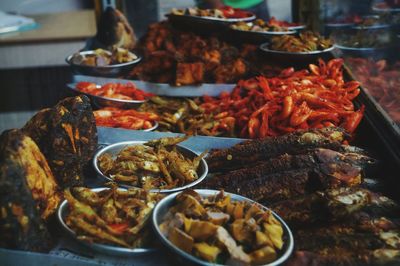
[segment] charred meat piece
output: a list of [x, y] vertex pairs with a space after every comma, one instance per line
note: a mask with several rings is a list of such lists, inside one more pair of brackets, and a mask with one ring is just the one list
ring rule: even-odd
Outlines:
[[308, 226], [320, 222], [325, 222], [341, 220], [360, 210], [365, 207], [370, 205], [373, 192], [359, 188], [341, 188], [324, 191], [325, 192], [320, 191], [297, 199], [289, 199], [272, 205], [271, 208], [284, 218], [291, 226]]
[[365, 164], [372, 163], [372, 159], [364, 155], [351, 153], [341, 153], [327, 149], [318, 148], [310, 151], [304, 154], [300, 154], [292, 155], [286, 154], [261, 162], [253, 167], [249, 167], [222, 173], [223, 174], [217, 174], [205, 181], [200, 185], [209, 188], [223, 188], [233, 182], [240, 182], [257, 178], [267, 175], [284, 171], [306, 169], [316, 172], [325, 174], [333, 177], [332, 182], [341, 183], [349, 185], [356, 185], [361, 183], [361, 174], [362, 168]]
[[339, 221], [350, 217], [361, 210], [366, 211], [374, 215], [386, 215], [394, 213], [398, 210], [398, 205], [389, 199], [380, 195], [363, 188], [354, 187], [352, 188], [341, 188], [321, 191], [295, 199], [291, 199], [279, 202], [270, 206], [275, 211], [292, 226], [296, 227], [303, 226], [308, 226], [312, 224], [326, 222]]
[[[78, 96], [65, 99], [61, 101], [44, 116], [36, 116], [30, 121], [26, 125], [23, 129], [25, 133], [32, 137], [36, 143], [38, 143], [41, 150], [47, 159], [51, 169], [59, 185], [63, 188], [71, 186], [83, 185], [83, 176], [82, 171], [94, 154], [97, 144], [97, 131], [94, 117], [89, 100], [86, 96]], [[39, 132], [34, 128], [46, 124], [47, 129]], [[48, 121], [42, 121], [45, 117]]]
[[25, 135], [18, 130], [10, 130], [3, 133], [0, 138], [0, 236], [0, 246], [10, 248], [42, 252], [50, 250], [51, 244], [51, 239], [44, 222], [44, 219], [48, 219], [56, 210], [60, 201], [60, 196], [58, 190], [57, 185], [45, 158], [31, 138]]
[[326, 248], [317, 252], [301, 251], [296, 251], [289, 261], [285, 264], [288, 266], [324, 266], [339, 265], [343, 266], [358, 265], [398, 265], [400, 262], [400, 251], [395, 249], [360, 250], [356, 251], [334, 246], [333, 248]]
[[341, 143], [345, 137], [345, 133], [341, 128], [333, 128], [316, 129], [312, 129], [305, 131], [299, 131], [279, 137], [272, 137], [260, 140], [253, 140], [240, 143], [230, 148], [221, 150], [212, 150], [207, 158], [207, 161], [211, 172], [213, 172], [230, 169], [236, 169], [246, 167], [257, 161], [270, 159], [286, 153], [291, 154], [295, 154], [308, 149], [321, 148], [326, 148], [339, 151], [343, 150]]
[[178, 63], [177, 65], [176, 78], [176, 83], [178, 86], [183, 85], [196, 84], [201, 83], [204, 79], [204, 65], [205, 64], [197, 62], [199, 63]]

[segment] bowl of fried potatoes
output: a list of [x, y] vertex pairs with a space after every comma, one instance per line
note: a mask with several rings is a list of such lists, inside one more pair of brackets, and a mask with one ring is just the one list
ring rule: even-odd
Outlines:
[[58, 219], [64, 231], [80, 242], [92, 249], [105, 254], [123, 256], [131, 256], [140, 255], [156, 251], [153, 233], [151, 229], [150, 219], [154, 206], [163, 198], [163, 194], [157, 193], [153, 193], [137, 188], [133, 188], [129, 189], [119, 188], [114, 184], [109, 187], [97, 188], [92, 189], [84, 187], [77, 187], [69, 188], [64, 191], [65, 200], [61, 204], [57, 212]]
[[199, 155], [187, 148], [179, 144], [188, 138], [184, 137], [175, 137], [163, 138], [150, 141], [128, 141], [115, 143], [105, 147], [97, 152], [93, 159], [93, 166], [98, 175], [123, 187], [139, 187], [154, 192], [158, 192], [169, 193], [179, 191], [194, 186], [202, 181], [206, 176], [208, 172], [208, 167], [204, 157], [206, 152]]
[[280, 265], [286, 261], [292, 253], [294, 244], [292, 233], [287, 225], [279, 216], [269, 209], [251, 200], [241, 196], [221, 191], [204, 189], [190, 190], [171, 194], [161, 200], [154, 209], [152, 216], [152, 223], [156, 234], [164, 245], [179, 256], [183, 263], [189, 262], [199, 265]]

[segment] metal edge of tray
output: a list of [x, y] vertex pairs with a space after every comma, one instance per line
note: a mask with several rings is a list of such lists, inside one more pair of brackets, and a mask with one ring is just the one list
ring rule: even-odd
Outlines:
[[[400, 167], [400, 146], [400, 129], [387, 113], [376, 101], [372, 95], [361, 85], [360, 87], [361, 89], [360, 95], [357, 97], [356, 102], [359, 105], [364, 104], [366, 108], [364, 114], [365, 118], [372, 128], [377, 134], [386, 147], [386, 149], [399, 167]], [[350, 68], [346, 65], [344, 65], [344, 73], [346, 78], [353, 80], [357, 80], [354, 75]]]
[[219, 96], [223, 92], [231, 92], [237, 84], [219, 84], [205, 83], [197, 85], [175, 86], [165, 83], [156, 83], [138, 80], [133, 80], [113, 78], [96, 77], [92, 76], [80, 75], [74, 75], [71, 83], [68, 84], [68, 86], [75, 86], [77, 82], [84, 81], [91, 82], [95, 83], [99, 85], [103, 85], [106, 83], [120, 83], [125, 84], [129, 82], [135, 83], [136, 87], [144, 91], [152, 93], [160, 96], [181, 97], [199, 97], [204, 95], [215, 96]]

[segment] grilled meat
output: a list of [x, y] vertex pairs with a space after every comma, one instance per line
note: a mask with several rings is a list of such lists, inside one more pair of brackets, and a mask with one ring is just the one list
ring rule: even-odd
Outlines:
[[51, 245], [51, 239], [45, 225], [44, 220], [49, 218], [56, 210], [61, 199], [59, 194], [57, 185], [45, 158], [35, 143], [31, 138], [25, 135], [20, 130], [10, 130], [3, 133], [0, 138], [0, 208], [1, 212], [0, 219], [0, 246], [10, 248], [34, 251], [48, 251]]
[[[270, 206], [292, 226], [298, 227], [301, 226], [310, 226], [311, 224], [338, 221], [347, 218], [361, 210], [365, 210], [376, 215], [386, 215], [398, 211], [398, 205], [386, 198], [368, 190], [356, 187], [350, 188], [343, 188], [321, 191], [295, 199], [291, 199], [279, 202]], [[375, 212], [371, 212], [371, 209], [375, 209]]]
[[[144, 58], [142, 63], [133, 69], [131, 73], [131, 77], [159, 83], [171, 83], [177, 85], [187, 85], [203, 83], [234, 83], [245, 77], [249, 76], [252, 71], [250, 67], [256, 65], [249, 55], [250, 51], [241, 54], [237, 48], [214, 37], [199, 36], [192, 32], [185, 32], [172, 27], [168, 22], [161, 22], [150, 25], [147, 33], [140, 41], [136, 48], [141, 49]], [[260, 71], [260, 66], [256, 68]], [[251, 54], [256, 54], [256, 52], [252, 52]]]
[[291, 258], [286, 264], [288, 266], [325, 266], [336, 265], [341, 266], [360, 265], [398, 265], [400, 262], [400, 251], [395, 249], [360, 250], [356, 251], [352, 250], [347, 250], [346, 248], [336, 247], [324, 249], [317, 252], [301, 251], [296, 251]]
[[318, 148], [307, 152], [304, 154], [298, 154], [294, 155], [286, 154], [264, 161], [252, 167], [248, 167], [220, 174], [216, 174], [200, 185], [207, 188], [223, 188], [234, 182], [240, 182], [257, 178], [274, 173], [291, 170], [309, 169], [315, 172], [325, 174], [333, 177], [332, 181], [352, 185], [360, 184], [361, 180], [361, 172], [363, 165], [374, 162], [368, 157], [360, 154], [348, 153], [341, 153], [327, 149]]
[[89, 100], [86, 96], [79, 96], [64, 99], [50, 110], [41, 111], [28, 122], [23, 129], [26, 134], [32, 137], [35, 142], [39, 145], [40, 149], [47, 159], [51, 169], [57, 180], [59, 185], [63, 188], [71, 186], [83, 185], [83, 176], [82, 171], [94, 154], [97, 144], [97, 133], [95, 121]]
[[343, 149], [341, 144], [345, 137], [345, 134], [343, 130], [339, 128], [325, 128], [323, 129], [312, 129], [305, 131], [299, 131], [279, 137], [272, 137], [260, 140], [253, 140], [240, 143], [230, 148], [221, 150], [212, 150], [207, 158], [207, 161], [211, 172], [247, 167], [255, 162], [270, 159], [285, 154], [297, 154], [309, 149], [320, 148], [326, 148], [338, 151], [342, 151]]

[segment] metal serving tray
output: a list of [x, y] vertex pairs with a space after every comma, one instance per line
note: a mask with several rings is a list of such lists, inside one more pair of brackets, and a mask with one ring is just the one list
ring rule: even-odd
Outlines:
[[95, 83], [99, 85], [103, 85], [107, 83], [120, 83], [125, 84], [129, 82], [132, 82], [140, 89], [147, 92], [162, 96], [179, 97], [199, 97], [204, 95], [215, 96], [219, 96], [221, 92], [231, 92], [237, 84], [210, 84], [204, 83], [199, 85], [177, 86], [173, 86], [169, 84], [165, 83], [155, 83], [137, 80], [131, 80], [112, 78], [107, 78], [90, 76], [80, 75], [73, 75], [73, 82], [66, 86], [75, 88], [77, 83], [83, 81], [91, 82]]

